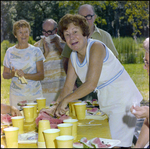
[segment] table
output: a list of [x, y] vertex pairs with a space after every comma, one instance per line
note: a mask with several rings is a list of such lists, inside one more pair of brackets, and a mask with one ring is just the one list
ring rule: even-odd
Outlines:
[[[77, 139], [73, 141], [76, 142], [78, 142], [82, 137], [86, 137], [89, 140], [95, 137], [105, 138], [107, 139], [111, 139], [111, 136], [109, 126], [108, 119], [104, 119], [106, 120], [95, 120], [90, 124], [100, 124], [102, 125], [88, 126], [78, 126], [77, 135]], [[38, 147], [37, 144], [20, 144], [19, 142], [18, 147], [19, 148], [36, 148]], [[93, 120], [91, 119], [86, 119], [84, 120], [80, 120], [77, 122], [81, 124], [85, 124], [85, 125], [91, 121]], [[1, 144], [2, 144], [6, 147], [5, 137], [1, 137]], [[72, 118], [76, 118], [75, 117], [71, 115]]]

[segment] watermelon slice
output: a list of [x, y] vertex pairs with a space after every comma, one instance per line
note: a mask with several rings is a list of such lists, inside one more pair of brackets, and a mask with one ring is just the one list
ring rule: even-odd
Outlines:
[[90, 110], [91, 109], [87, 109], [87, 113], [93, 114], [94, 115], [98, 112], [98, 108], [93, 108]]
[[1, 114], [1, 123], [7, 125], [13, 124], [12, 123], [11, 116], [8, 114]]
[[56, 101], [52, 101], [50, 104], [50, 106], [52, 106], [56, 104]]
[[84, 144], [83, 145], [83, 148], [94, 148], [91, 144], [87, 139], [88, 138], [84, 137], [80, 139], [80, 143]]
[[88, 141], [86, 137], [82, 137], [80, 140], [81, 143], [87, 143], [87, 141]]
[[101, 142], [100, 138], [96, 137], [97, 138], [92, 138], [94, 139], [90, 140], [90, 143], [96, 148], [107, 148], [111, 146], [109, 143], [108, 145], [103, 143], [104, 142]]
[[90, 100], [86, 100], [87, 104], [88, 105], [92, 105], [92, 101]]
[[99, 101], [96, 99], [92, 99], [92, 101], [97, 101], [95, 102]]
[[73, 148], [83, 148], [83, 144], [78, 142], [74, 142], [76, 143], [73, 143]]

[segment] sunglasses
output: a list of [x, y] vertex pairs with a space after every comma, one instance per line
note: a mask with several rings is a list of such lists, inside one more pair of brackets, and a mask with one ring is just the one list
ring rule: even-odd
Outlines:
[[42, 29], [42, 33], [44, 34], [48, 33], [46, 34], [51, 35], [52, 33], [56, 28], [55, 28], [52, 30], [44, 31], [46, 30]]

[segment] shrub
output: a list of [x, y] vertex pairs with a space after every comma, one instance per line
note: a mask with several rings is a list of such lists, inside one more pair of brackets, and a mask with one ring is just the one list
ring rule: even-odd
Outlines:
[[144, 38], [138, 39], [137, 42], [139, 43], [136, 43], [134, 39], [130, 37], [122, 37], [118, 38], [113, 38], [113, 41], [116, 48], [119, 54], [118, 58], [120, 61], [120, 62], [125, 64], [130, 63], [143, 63], [143, 57], [145, 52], [144, 51], [143, 44]]

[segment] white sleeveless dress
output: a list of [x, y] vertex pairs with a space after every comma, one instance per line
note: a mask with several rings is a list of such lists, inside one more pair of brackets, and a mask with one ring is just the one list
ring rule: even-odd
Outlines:
[[89, 64], [90, 49], [92, 45], [95, 41], [102, 43], [104, 46], [106, 51], [106, 55], [103, 61], [103, 64], [101, 74], [98, 83], [97, 87], [95, 88], [95, 92], [97, 92], [98, 99], [99, 105], [101, 110], [107, 114], [109, 118], [109, 122], [112, 139], [116, 139], [121, 140], [121, 144], [118, 145], [121, 146], [127, 147], [132, 145], [133, 134], [134, 132], [136, 120], [135, 116], [130, 112], [130, 107], [134, 104], [132, 103], [136, 101], [140, 106], [140, 103], [143, 98], [139, 91], [127, 72], [126, 71], [123, 66], [110, 50], [105, 44], [98, 40], [88, 39], [88, 45], [86, 51], [86, 55], [84, 60], [82, 64], [80, 63], [78, 59], [77, 52], [73, 51], [70, 56], [72, 64], [77, 74], [82, 82], [83, 83], [85, 82]]

